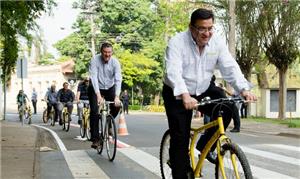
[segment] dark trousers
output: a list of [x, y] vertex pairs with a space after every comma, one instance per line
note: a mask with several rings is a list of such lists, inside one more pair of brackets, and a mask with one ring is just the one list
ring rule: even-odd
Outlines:
[[32, 100], [33, 110], [34, 108], [34, 114], [38, 113], [37, 112], [36, 106], [37, 102], [36, 100]]
[[129, 103], [130, 102], [127, 101], [123, 102], [124, 113], [125, 112], [128, 114]]
[[58, 108], [57, 103], [47, 103], [47, 111], [48, 117], [52, 108], [53, 105], [54, 111], [54, 116], [55, 114], [54, 120], [57, 121], [58, 119], [59, 112]]
[[[169, 152], [173, 178], [183, 179], [188, 178], [188, 174], [191, 169], [190, 165], [190, 161], [188, 153], [190, 130], [191, 126], [192, 110], [185, 110], [182, 100], [176, 100], [173, 94], [173, 90], [166, 85], [164, 85], [162, 94], [167, 115], [171, 138], [170, 141], [170, 147]], [[226, 97], [225, 93], [221, 88], [213, 86], [208, 88], [208, 90], [199, 96], [194, 96], [198, 101], [207, 96], [208, 96], [212, 99], [222, 98]], [[218, 128], [213, 128], [206, 131], [204, 135], [202, 135], [197, 144], [197, 149], [201, 151], [204, 147], [213, 134]], [[212, 115], [212, 110], [215, 106], [215, 104], [211, 104], [198, 108], [201, 112], [209, 116], [211, 120], [216, 120], [218, 110]], [[224, 127], [226, 129], [230, 122], [231, 118], [231, 109], [223, 109], [222, 107], [223, 111]]]
[[[91, 82], [88, 89], [90, 108], [90, 119], [91, 137], [91, 141], [96, 141], [100, 139], [99, 132], [99, 119], [100, 117], [98, 109], [99, 109], [98, 103], [97, 101], [97, 97], [92, 85], [92, 83]], [[114, 101], [115, 95], [115, 88], [114, 86], [106, 90], [101, 90], [100, 88], [100, 92], [102, 96], [107, 101]], [[116, 108], [113, 103], [110, 106], [111, 113], [114, 118], [118, 115], [119, 108]]]
[[236, 129], [240, 129], [240, 120], [239, 111], [236, 105], [234, 105], [233, 108], [233, 112], [232, 116], [234, 124], [234, 128]]
[[241, 118], [247, 118], [247, 104], [246, 103], [242, 103], [240, 111], [241, 113]]

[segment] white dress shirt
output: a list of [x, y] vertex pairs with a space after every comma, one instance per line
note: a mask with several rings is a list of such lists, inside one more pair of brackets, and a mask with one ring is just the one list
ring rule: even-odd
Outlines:
[[200, 95], [208, 89], [215, 68], [218, 67], [225, 81], [227, 81], [236, 91], [240, 92], [244, 89], [250, 89], [252, 86], [244, 77], [237, 63], [229, 52], [228, 48], [225, 43], [221, 41], [221, 38], [217, 38], [214, 34], [203, 50], [202, 54], [200, 54], [199, 49], [192, 37], [191, 32], [188, 30], [177, 34], [172, 38], [171, 38], [168, 44], [165, 55], [165, 70], [164, 83], [173, 89], [174, 96], [178, 96], [184, 93], [188, 93], [191, 95]]
[[106, 90], [110, 88], [115, 85], [115, 93], [118, 97], [119, 96], [121, 91], [121, 84], [122, 80], [121, 69], [120, 64], [118, 60], [114, 58], [112, 58], [106, 63], [102, 60], [101, 55], [96, 55], [95, 57], [91, 59], [89, 69], [90, 78], [92, 82], [92, 83], [95, 93], [100, 92], [100, 89], [105, 90]]

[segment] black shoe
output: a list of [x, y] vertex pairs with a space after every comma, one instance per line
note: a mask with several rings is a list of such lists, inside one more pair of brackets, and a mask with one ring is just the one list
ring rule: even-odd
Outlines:
[[81, 125], [82, 121], [83, 120], [78, 120], [78, 124]]
[[236, 133], [240, 132], [240, 129], [234, 128], [231, 130], [229, 131], [232, 132]]
[[59, 125], [63, 125], [63, 124], [62, 120], [59, 120]]
[[97, 140], [93, 142], [91, 146], [91, 148], [97, 149], [98, 148], [103, 144], [98, 140]]
[[[218, 155], [214, 152], [209, 152], [206, 157], [207, 160], [213, 164], [216, 164], [217, 156]], [[201, 154], [199, 154], [199, 158], [200, 158]]]

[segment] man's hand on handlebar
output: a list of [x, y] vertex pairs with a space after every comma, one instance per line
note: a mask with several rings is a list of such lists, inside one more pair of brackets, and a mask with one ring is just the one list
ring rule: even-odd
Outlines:
[[194, 109], [197, 105], [198, 101], [194, 98], [189, 95], [188, 93], [184, 93], [183, 95], [182, 93], [183, 106], [184, 104], [185, 109], [189, 110]]
[[121, 100], [120, 102], [119, 96], [115, 96], [114, 102], [116, 107], [119, 107], [121, 104]]
[[247, 90], [243, 90], [241, 93], [241, 95], [245, 98], [246, 102], [252, 102], [257, 100], [257, 99], [256, 95]]

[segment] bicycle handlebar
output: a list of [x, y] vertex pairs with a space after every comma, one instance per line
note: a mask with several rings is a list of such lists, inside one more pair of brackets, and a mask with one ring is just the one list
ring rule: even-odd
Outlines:
[[209, 104], [216, 103], [231, 102], [246, 102], [245, 100], [240, 97], [235, 97], [221, 98], [212, 100], [208, 97], [203, 98], [198, 104], [197, 102], [197, 106], [203, 106]]

